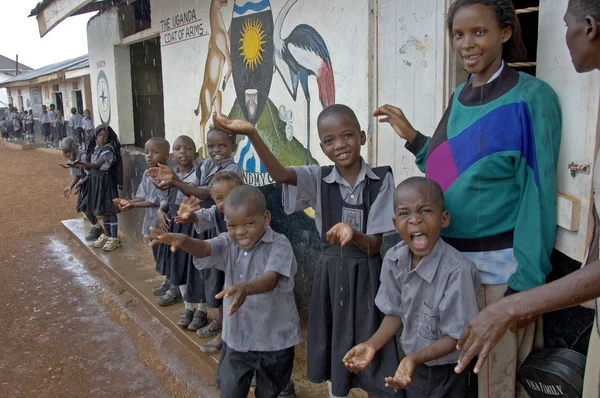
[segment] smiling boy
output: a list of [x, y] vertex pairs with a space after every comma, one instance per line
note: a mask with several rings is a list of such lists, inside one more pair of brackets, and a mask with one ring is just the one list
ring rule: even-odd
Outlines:
[[151, 229], [155, 235], [147, 237], [155, 244], [162, 243], [170, 245], [172, 251], [180, 248], [195, 257], [206, 259], [205, 268], [215, 267], [225, 272], [225, 289], [215, 297], [224, 300], [223, 306], [228, 315], [224, 317], [222, 337], [224, 342], [218, 369], [217, 382], [222, 397], [244, 397], [248, 394], [252, 377], [255, 372], [257, 381], [255, 396], [260, 397], [276, 397], [288, 384], [292, 370], [294, 355], [294, 346], [302, 340], [293, 290], [297, 265], [290, 242], [284, 235], [275, 232], [270, 228], [271, 214], [266, 208], [265, 198], [258, 188], [250, 186], [240, 186], [229, 193], [224, 203], [227, 231], [216, 238], [204, 241], [180, 234], [166, 234], [156, 229]]

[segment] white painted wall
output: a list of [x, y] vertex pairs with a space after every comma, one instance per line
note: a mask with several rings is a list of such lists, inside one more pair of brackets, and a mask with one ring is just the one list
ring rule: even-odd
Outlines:
[[[0, 106], [5, 108], [8, 104], [8, 95], [7, 90], [6, 88], [2, 88], [1, 90], [0, 88]], [[0, 72], [0, 82], [2, 82], [9, 79], [13, 77], [13, 75], [7, 74], [3, 72]]]
[[110, 124], [118, 135], [122, 144], [134, 144], [133, 112], [131, 88], [131, 72], [129, 47], [119, 45], [121, 41], [117, 8], [92, 17], [88, 25], [88, 49], [90, 61], [90, 72], [94, 119], [96, 125], [101, 123], [98, 86], [98, 78], [101, 70], [106, 75], [109, 89], [110, 113]]
[[[447, 100], [444, 96], [445, 76], [444, 60], [447, 51], [445, 47], [445, 20], [446, 0], [404, 0], [400, 8], [396, 0], [380, 0], [378, 4], [378, 34], [377, 85], [376, 89], [378, 105], [391, 104], [401, 108], [414, 127], [426, 135], [432, 136], [443, 114]], [[415, 164], [415, 156], [404, 148], [406, 141], [399, 138], [388, 124], [377, 124], [375, 138], [376, 158], [377, 165], [392, 165], [397, 183], [408, 177], [421, 174]]]

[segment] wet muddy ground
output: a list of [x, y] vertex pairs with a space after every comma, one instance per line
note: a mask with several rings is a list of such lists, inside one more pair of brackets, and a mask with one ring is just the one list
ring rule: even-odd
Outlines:
[[2, 217], [0, 228], [0, 281], [3, 299], [0, 303], [0, 397], [217, 397], [217, 392], [213, 386], [213, 371], [184, 346], [103, 270], [61, 227], [60, 220], [77, 217], [74, 198], [65, 199], [61, 192], [70, 180], [68, 172], [58, 166], [61, 156], [37, 151], [19, 151], [0, 146], [0, 187], [0, 205]]

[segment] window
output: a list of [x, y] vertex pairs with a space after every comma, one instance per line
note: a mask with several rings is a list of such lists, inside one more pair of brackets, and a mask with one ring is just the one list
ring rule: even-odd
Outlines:
[[529, 74], [535, 76], [536, 72], [537, 47], [538, 39], [539, 13], [539, 0], [512, 0], [520, 23], [523, 41], [527, 51], [527, 59], [521, 62], [509, 63], [509, 65], [515, 69]]

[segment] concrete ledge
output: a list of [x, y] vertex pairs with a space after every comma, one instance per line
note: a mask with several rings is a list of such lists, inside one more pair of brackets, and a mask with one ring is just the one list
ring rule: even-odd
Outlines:
[[29, 143], [31, 142], [17, 141], [14, 141], [10, 142], [4, 142], [3, 144], [9, 148], [13, 149], [22, 150], [30, 150], [39, 148], [43, 147], [43, 144], [35, 142]]
[[39, 151], [56, 155], [58, 155], [62, 156], [62, 152], [60, 149], [56, 148], [47, 148], [43, 146], [43, 144], [40, 145], [42, 146], [37, 147], [36, 150]]

